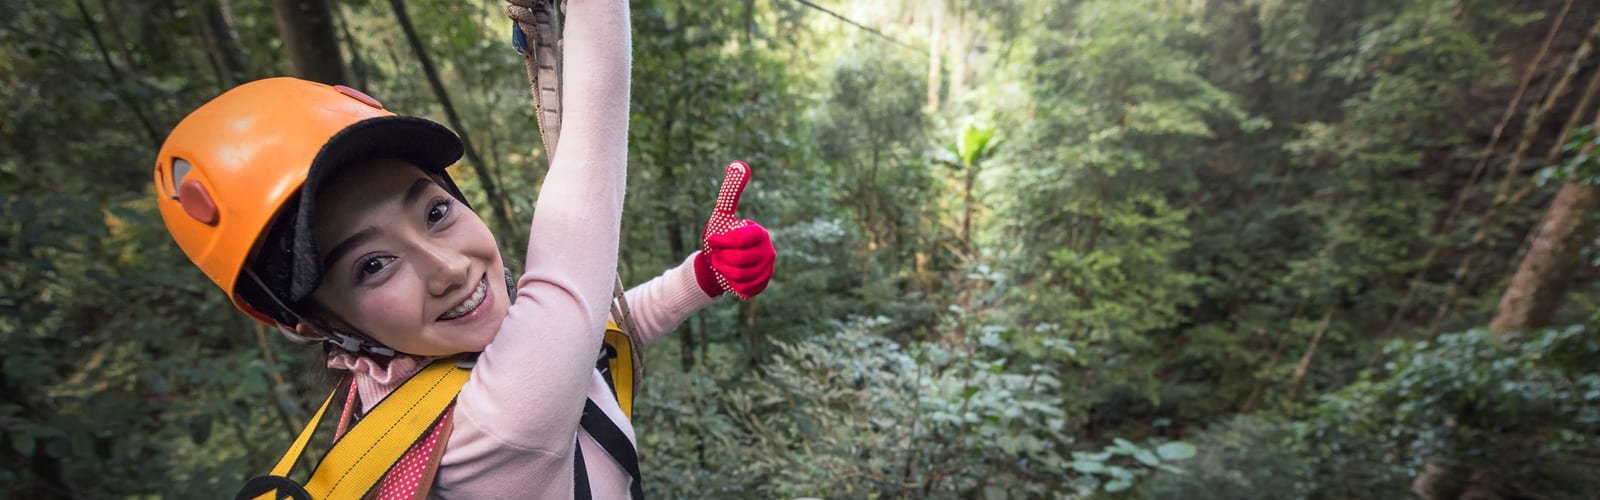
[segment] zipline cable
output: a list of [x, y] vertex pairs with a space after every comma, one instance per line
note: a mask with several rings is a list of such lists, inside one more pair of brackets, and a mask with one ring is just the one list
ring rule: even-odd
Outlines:
[[873, 28], [854, 21], [841, 15], [816, 4], [808, 0], [795, 0], [800, 4], [820, 11], [851, 25], [866, 31], [904, 48], [921, 53], [923, 50], [898, 40], [883, 33]]

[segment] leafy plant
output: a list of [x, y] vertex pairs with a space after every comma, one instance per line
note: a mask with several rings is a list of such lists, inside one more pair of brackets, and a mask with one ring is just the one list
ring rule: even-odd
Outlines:
[[[1067, 434], [1072, 418], [1054, 401], [1062, 386], [1042, 366], [1025, 364], [1004, 346], [955, 350], [932, 343], [899, 344], [875, 332], [887, 326], [882, 318], [839, 323], [837, 333], [779, 347], [778, 353], [761, 365], [762, 373], [729, 374], [739, 383], [714, 382], [703, 373], [656, 373], [657, 383], [676, 388], [672, 394], [654, 394], [641, 402], [647, 456], [662, 466], [652, 478], [670, 497], [705, 492], [754, 491], [766, 496], [897, 496], [998, 495], [1032, 496], [1065, 491], [1122, 491], [1153, 469], [1182, 473], [1176, 465], [1196, 454], [1194, 446], [1179, 441], [1144, 446], [1119, 438], [1099, 452], [1072, 451], [1076, 440]], [[717, 464], [709, 474], [695, 472], [697, 460]]]
[[1343, 491], [1403, 491], [1412, 478], [1434, 489], [1565, 496], [1600, 487], [1593, 479], [1600, 468], [1582, 458], [1600, 450], [1600, 377], [1591, 370], [1600, 359], [1600, 343], [1594, 340], [1592, 328], [1577, 326], [1546, 331], [1507, 343], [1482, 329], [1442, 336], [1435, 342], [1396, 341], [1386, 349], [1387, 357], [1383, 369], [1321, 399], [1299, 431], [1314, 456], [1310, 475], [1332, 497]]
[[1600, 134], [1596, 133], [1594, 125], [1585, 125], [1574, 130], [1571, 139], [1562, 146], [1564, 152], [1572, 156], [1564, 162], [1541, 170], [1538, 179], [1541, 184], [1568, 182], [1600, 187], [1600, 153], [1596, 153], [1600, 146]]

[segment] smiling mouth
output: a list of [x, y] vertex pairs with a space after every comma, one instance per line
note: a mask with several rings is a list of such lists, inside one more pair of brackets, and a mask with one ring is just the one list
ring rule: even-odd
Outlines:
[[478, 283], [477, 287], [469, 297], [461, 303], [457, 305], [438, 317], [438, 320], [443, 321], [454, 319], [467, 315], [477, 309], [483, 302], [487, 294], [487, 277], [482, 277]]

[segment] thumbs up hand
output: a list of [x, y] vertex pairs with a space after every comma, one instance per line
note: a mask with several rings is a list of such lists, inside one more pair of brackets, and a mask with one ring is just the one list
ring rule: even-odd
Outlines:
[[731, 292], [742, 299], [747, 300], [764, 291], [772, 274], [776, 258], [776, 253], [767, 230], [752, 220], [737, 218], [736, 211], [740, 198], [751, 177], [751, 168], [742, 161], [734, 161], [727, 166], [715, 208], [703, 232], [701, 252], [695, 258], [696, 279], [703, 292], [714, 298], [725, 292]]

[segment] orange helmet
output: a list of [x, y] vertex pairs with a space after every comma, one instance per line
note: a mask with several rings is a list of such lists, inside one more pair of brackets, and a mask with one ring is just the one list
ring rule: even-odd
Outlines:
[[173, 129], [159, 151], [154, 170], [158, 209], [167, 228], [189, 259], [227, 294], [238, 309], [267, 324], [294, 325], [299, 316], [287, 309], [313, 292], [320, 282], [321, 264], [311, 230], [316, 188], [327, 175], [349, 164], [383, 156], [404, 158], [440, 178], [448, 190], [461, 197], [443, 170], [462, 156], [461, 139], [442, 125], [420, 118], [395, 115], [370, 96], [353, 89], [285, 77], [260, 80], [233, 88], [190, 113]]

